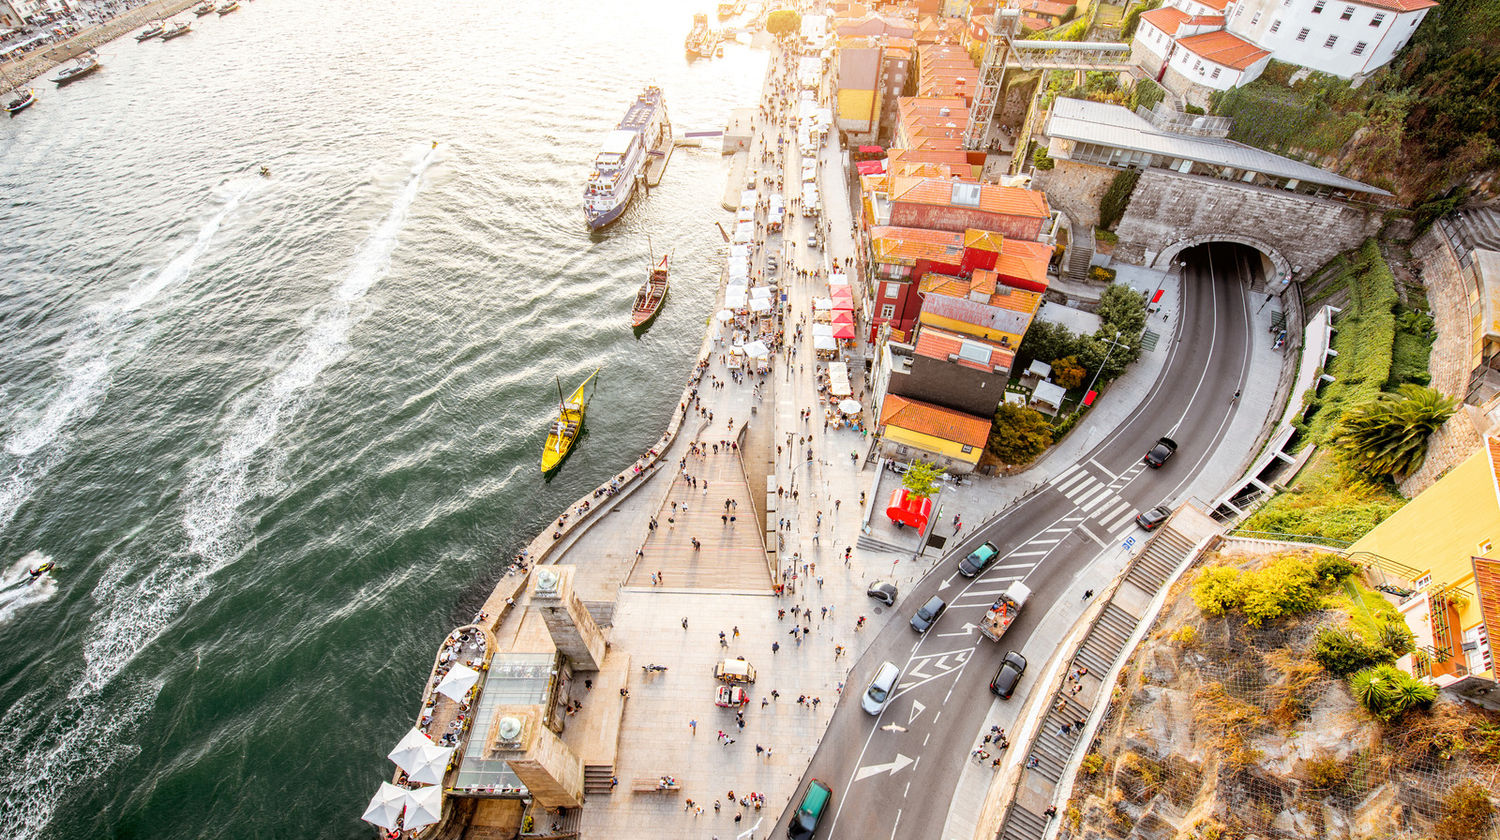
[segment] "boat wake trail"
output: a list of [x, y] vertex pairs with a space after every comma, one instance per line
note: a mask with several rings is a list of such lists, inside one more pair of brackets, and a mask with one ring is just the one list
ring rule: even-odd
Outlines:
[[138, 653], [211, 589], [210, 576], [238, 556], [253, 524], [242, 521], [238, 510], [248, 499], [275, 491], [274, 469], [257, 469], [278, 454], [258, 458], [305, 401], [306, 392], [324, 370], [348, 353], [348, 334], [358, 319], [357, 303], [387, 271], [391, 255], [436, 150], [430, 150], [414, 167], [390, 211], [363, 243], [329, 302], [320, 308], [290, 361], [268, 381], [239, 400], [219, 429], [220, 447], [191, 469], [184, 492], [183, 526], [187, 549], [171, 558], [113, 564], [103, 575], [92, 594], [102, 607], [85, 650], [85, 674], [71, 694], [76, 698], [102, 690]]
[[50, 571], [33, 578], [30, 572], [52, 558], [33, 550], [6, 569], [0, 579], [0, 625], [9, 622], [19, 610], [29, 605], [49, 600], [57, 593], [57, 584]]
[[125, 290], [91, 309], [83, 323], [63, 338], [64, 354], [58, 365], [62, 382], [38, 404], [18, 409], [10, 431], [0, 446], [0, 530], [8, 524], [54, 466], [64, 458], [72, 429], [92, 416], [104, 401], [112, 373], [149, 343], [150, 330], [133, 329], [143, 320], [139, 310], [165, 291], [185, 280], [228, 216], [249, 193], [251, 185], [231, 189], [224, 196], [224, 206], [202, 226], [194, 240], [177, 253], [162, 268], [146, 270]]

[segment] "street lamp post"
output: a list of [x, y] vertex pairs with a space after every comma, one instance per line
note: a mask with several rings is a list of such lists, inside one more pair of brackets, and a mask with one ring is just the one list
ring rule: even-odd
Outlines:
[[[1085, 399], [1087, 399], [1087, 394], [1093, 390], [1093, 387], [1112, 353], [1114, 346], [1121, 344], [1118, 340], [1120, 334], [1117, 328], [1113, 339], [1107, 340], [1110, 346], [1103, 360], [1093, 376], [1085, 392]], [[1079, 408], [1075, 409], [1075, 414], [1084, 406], [1080, 402]]]

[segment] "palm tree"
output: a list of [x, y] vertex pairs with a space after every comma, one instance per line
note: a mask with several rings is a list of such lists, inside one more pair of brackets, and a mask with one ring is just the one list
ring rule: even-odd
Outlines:
[[1455, 411], [1456, 401], [1431, 388], [1408, 384], [1400, 386], [1396, 394], [1384, 393], [1346, 413], [1330, 442], [1349, 466], [1358, 472], [1374, 476], [1397, 478], [1411, 475], [1424, 461], [1429, 435], [1443, 424]]

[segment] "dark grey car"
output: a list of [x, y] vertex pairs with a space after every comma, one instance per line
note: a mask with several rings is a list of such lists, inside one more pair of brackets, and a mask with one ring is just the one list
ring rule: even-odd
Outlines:
[[913, 629], [920, 633], [925, 633], [940, 616], [946, 608], [946, 604], [939, 596], [934, 596], [921, 607], [912, 618], [910, 622]]
[[893, 605], [898, 595], [898, 588], [894, 583], [887, 581], [877, 581], [871, 583], [867, 590], [867, 595], [888, 605]]

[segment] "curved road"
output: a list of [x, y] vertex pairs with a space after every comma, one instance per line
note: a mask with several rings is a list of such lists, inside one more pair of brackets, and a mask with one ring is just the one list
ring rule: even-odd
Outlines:
[[[1258, 261], [1235, 245], [1209, 245], [1185, 251], [1181, 305], [1162, 374], [1131, 419], [1117, 427], [1081, 461], [965, 538], [890, 610], [881, 610], [889, 620], [849, 674], [847, 687], [804, 779], [819, 778], [833, 787], [835, 797], [817, 835], [825, 840], [837, 838], [937, 837], [941, 833], [964, 761], [993, 703], [1002, 702], [987, 690], [1005, 650], [1025, 648], [1043, 615], [1098, 553], [1134, 530], [1133, 513], [1166, 501], [1175, 501], [1223, 439], [1249, 364], [1250, 284], [1260, 281]], [[1028, 604], [1000, 643], [987, 641], [971, 628], [1008, 583], [1020, 578], [1034, 591]], [[863, 712], [858, 699], [879, 664], [888, 660], [902, 667], [899, 689], [878, 719]], [[986, 540], [1000, 547], [1000, 557], [978, 578], [957, 576], [957, 560]], [[936, 593], [950, 606], [927, 634], [918, 636], [907, 623], [912, 613]], [[1180, 448], [1161, 470], [1146, 470], [1142, 455], [1163, 435], [1174, 438]], [[1044, 663], [1034, 657], [1009, 706], [1018, 711]], [[784, 838], [795, 796], [769, 836]]]

